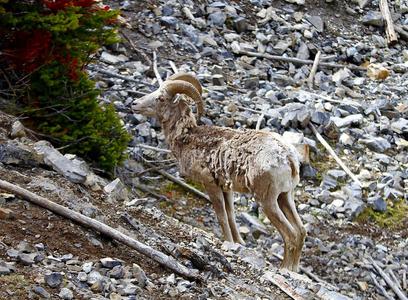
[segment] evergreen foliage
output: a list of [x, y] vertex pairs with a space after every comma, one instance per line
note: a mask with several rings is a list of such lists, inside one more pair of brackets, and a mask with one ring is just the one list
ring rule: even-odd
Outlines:
[[5, 37], [0, 40], [0, 67], [11, 75], [6, 79], [16, 84], [25, 78], [28, 82], [23, 91], [19, 93], [18, 102], [19, 111], [30, 117], [28, 124], [40, 132], [49, 136], [52, 141], [69, 152], [78, 154], [92, 161], [105, 170], [110, 171], [125, 158], [124, 154], [129, 138], [112, 106], [108, 105], [100, 106], [97, 100], [99, 93], [83, 69], [91, 60], [92, 55], [103, 45], [111, 44], [118, 41], [116, 19], [118, 12], [106, 6], [100, 6], [95, 0], [36, 0], [16, 1], [0, 0], [0, 36]]

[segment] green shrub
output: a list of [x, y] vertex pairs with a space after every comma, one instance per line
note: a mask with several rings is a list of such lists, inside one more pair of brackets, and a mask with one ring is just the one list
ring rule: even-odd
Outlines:
[[18, 98], [19, 110], [29, 117], [27, 124], [50, 138], [54, 143], [71, 153], [76, 153], [89, 160], [105, 170], [110, 171], [125, 158], [124, 152], [130, 139], [111, 105], [100, 106], [97, 99], [99, 92], [83, 70], [91, 60], [92, 54], [102, 46], [118, 41], [116, 19], [118, 12], [106, 7], [97, 6], [94, 0], [58, 0], [52, 1], [40, 0], [14, 1], [0, 0], [0, 34], [5, 37], [0, 42], [0, 67], [12, 75], [6, 79], [14, 85], [25, 79], [27, 83]]

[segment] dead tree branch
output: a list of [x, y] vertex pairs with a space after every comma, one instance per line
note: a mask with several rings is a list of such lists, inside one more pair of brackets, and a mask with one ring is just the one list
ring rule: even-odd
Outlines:
[[391, 14], [389, 8], [387, 0], [380, 0], [379, 7], [380, 5], [380, 10], [384, 19], [386, 23], [386, 28], [385, 26], [388, 44], [395, 44], [398, 40], [397, 34], [396, 34]]
[[173, 258], [142, 243], [101, 222], [83, 215], [79, 213], [47, 199], [6, 181], [0, 180], [0, 189], [10, 192], [37, 205], [49, 210], [61, 216], [76, 222], [83, 226], [85, 226], [95, 230], [124, 244], [159, 263], [161, 265], [184, 277], [196, 280], [201, 280], [197, 270], [191, 270], [186, 267]]

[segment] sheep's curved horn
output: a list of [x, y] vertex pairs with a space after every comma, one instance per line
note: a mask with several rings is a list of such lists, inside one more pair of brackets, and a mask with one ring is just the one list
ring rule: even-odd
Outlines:
[[195, 75], [189, 73], [183, 72], [179, 72], [169, 77], [167, 80], [173, 80], [171, 81], [178, 80], [182, 80], [191, 83], [201, 95], [202, 93], [202, 87], [198, 79]]
[[184, 94], [188, 96], [193, 99], [197, 107], [197, 111], [198, 117], [199, 119], [204, 112], [204, 104], [202, 98], [200, 94], [197, 90], [194, 85], [186, 81], [180, 80], [173, 80], [169, 81], [165, 81], [160, 89], [163, 90], [172, 98], [178, 93], [180, 94]]

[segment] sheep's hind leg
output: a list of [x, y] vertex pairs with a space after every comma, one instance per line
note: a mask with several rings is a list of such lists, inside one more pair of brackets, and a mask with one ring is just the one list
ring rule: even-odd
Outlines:
[[294, 201], [294, 197], [292, 192], [287, 193], [281, 193], [278, 198], [278, 202], [279, 206], [291, 224], [293, 225], [297, 232], [297, 236], [296, 241], [297, 246], [295, 252], [293, 268], [293, 271], [298, 271], [301, 254], [305, 239], [306, 235], [306, 231], [304, 227], [300, 217], [297, 211], [295, 202]]
[[278, 198], [279, 194], [277, 194], [270, 185], [266, 198], [262, 199], [262, 203], [264, 211], [266, 215], [279, 232], [284, 240], [284, 257], [282, 262], [281, 267], [293, 271], [295, 262], [294, 260], [296, 253], [296, 241], [297, 231], [290, 223], [280, 208], [278, 204]]
[[236, 223], [234, 205], [233, 191], [229, 191], [223, 193], [224, 198], [225, 202], [227, 215], [228, 217], [228, 221], [231, 231], [234, 242], [239, 243], [244, 245], [245, 243], [240, 234]]
[[223, 192], [221, 188], [214, 184], [206, 184], [205, 187], [213, 205], [217, 218], [222, 230], [224, 237], [224, 239], [230, 242], [234, 242], [230, 226], [228, 221], [228, 217], [225, 204]]

